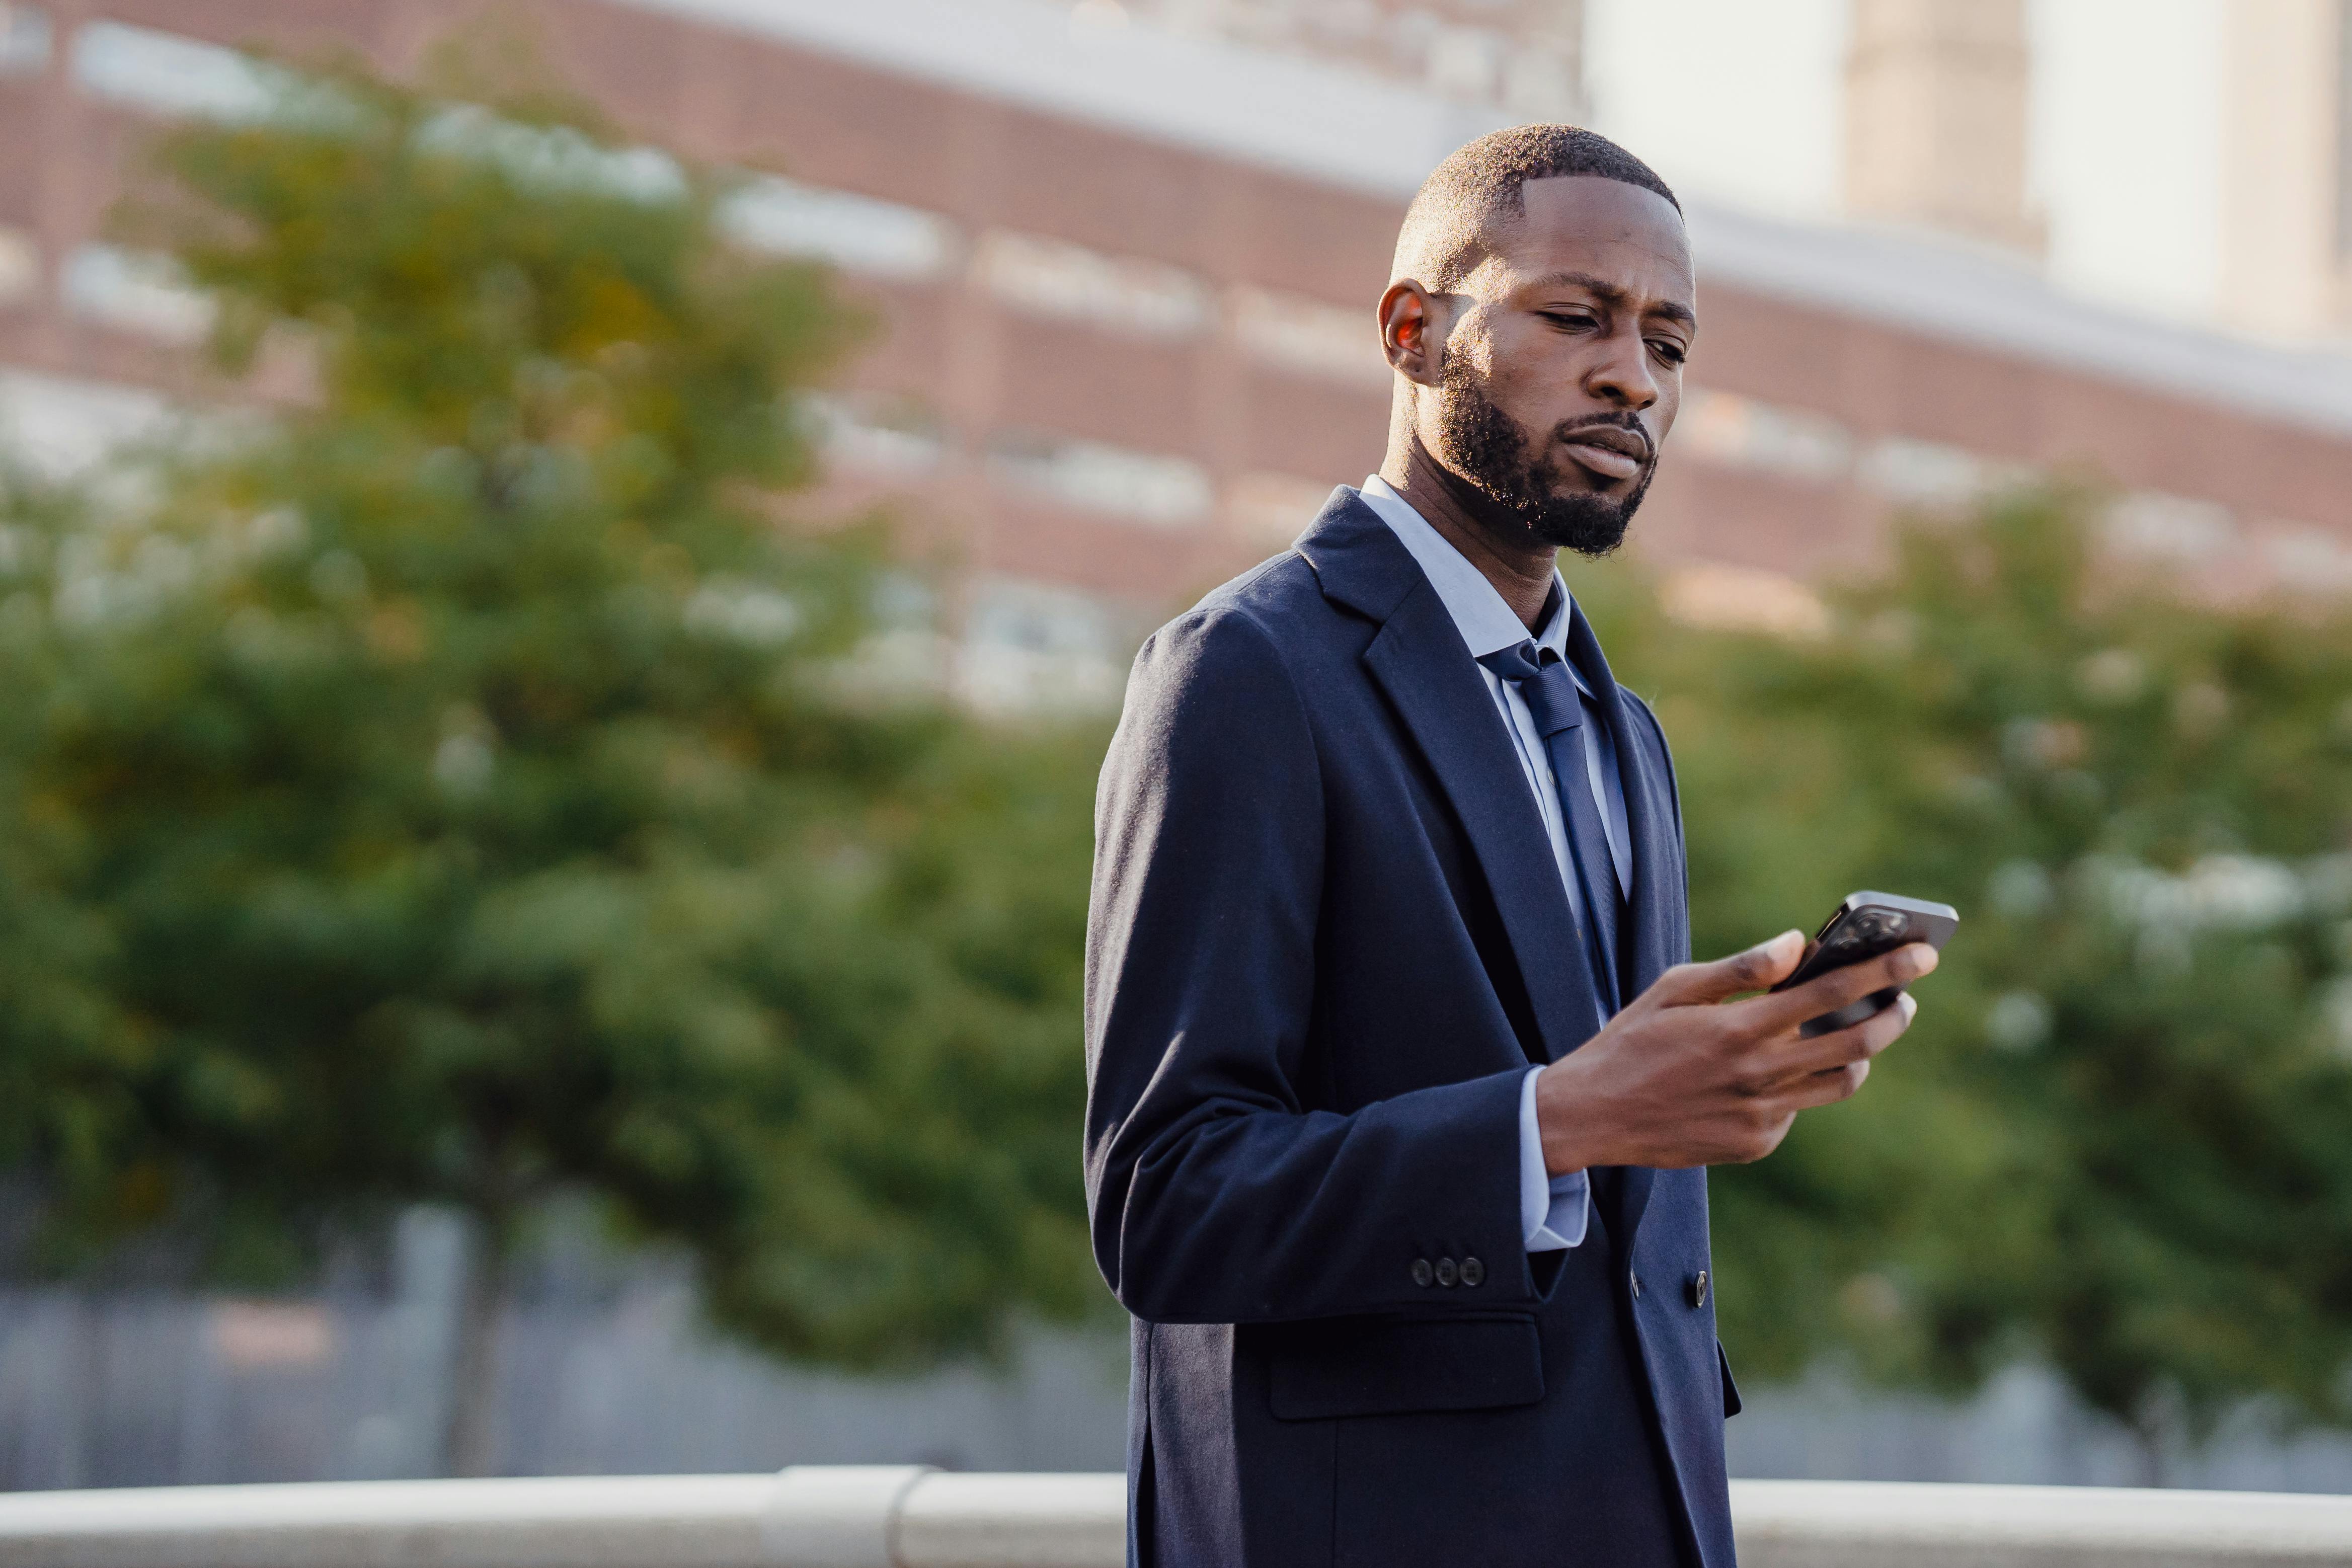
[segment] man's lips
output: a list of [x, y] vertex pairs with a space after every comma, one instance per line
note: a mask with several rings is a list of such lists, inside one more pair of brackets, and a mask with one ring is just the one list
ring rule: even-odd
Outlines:
[[1598, 477], [1617, 482], [1639, 475], [1650, 459], [1650, 447], [1641, 433], [1618, 426], [1588, 426], [1567, 433], [1562, 442], [1567, 457]]

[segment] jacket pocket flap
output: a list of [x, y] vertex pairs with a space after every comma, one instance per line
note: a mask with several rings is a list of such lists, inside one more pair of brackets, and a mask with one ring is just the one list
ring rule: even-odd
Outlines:
[[1269, 1352], [1270, 1405], [1275, 1417], [1294, 1420], [1382, 1414], [1496, 1408], [1534, 1404], [1544, 1394], [1540, 1342], [1532, 1318], [1421, 1320], [1353, 1319], [1295, 1324]]

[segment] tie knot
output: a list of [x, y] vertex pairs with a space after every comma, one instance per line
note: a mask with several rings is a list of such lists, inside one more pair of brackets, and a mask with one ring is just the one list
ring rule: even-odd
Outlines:
[[1496, 650], [1480, 658], [1478, 661], [1499, 679], [1514, 682], [1539, 679], [1542, 669], [1541, 651], [1531, 638], [1517, 645]]
[[1556, 650], [1540, 647], [1532, 639], [1482, 656], [1477, 661], [1501, 680], [1516, 684], [1540, 733], [1548, 736], [1580, 724], [1581, 710], [1574, 679]]

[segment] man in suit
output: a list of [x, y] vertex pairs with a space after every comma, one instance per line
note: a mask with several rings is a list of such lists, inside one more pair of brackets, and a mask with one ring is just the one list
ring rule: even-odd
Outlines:
[[1088, 949], [1087, 1173], [1097, 1261], [1134, 1320], [1129, 1554], [1143, 1568], [1733, 1568], [1721, 1426], [1738, 1401], [1713, 1326], [1704, 1167], [1769, 1153], [1801, 1110], [1848, 1097], [1913, 1016], [1910, 998], [1859, 1026], [1806, 1039], [1801, 1023], [1932, 967], [1921, 945], [1767, 996], [1802, 950], [1795, 931], [1728, 960], [1690, 964], [1680, 806], [1664, 738], [1648, 707], [1618, 685], [1555, 564], [1559, 549], [1598, 556], [1623, 537], [1673, 422], [1698, 320], [1680, 207], [1647, 165], [1591, 132], [1538, 125], [1483, 137], [1437, 169], [1410, 207], [1378, 318], [1396, 385], [1381, 473], [1335, 494], [1292, 551], [1213, 593], [1145, 645], [1102, 775]]

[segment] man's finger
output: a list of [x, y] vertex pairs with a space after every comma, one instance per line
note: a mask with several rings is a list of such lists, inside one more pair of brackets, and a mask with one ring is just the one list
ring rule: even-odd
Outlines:
[[1865, 1059], [1813, 1075], [1793, 1089], [1786, 1104], [1793, 1110], [1808, 1110], [1845, 1100], [1857, 1092], [1871, 1070], [1871, 1062]]
[[1787, 1043], [1790, 1077], [1834, 1071], [1856, 1062], [1868, 1062], [1905, 1034], [1917, 1010], [1916, 1000], [1906, 993], [1891, 1006], [1857, 1024], [1811, 1038], [1797, 1037]]
[[1662, 1005], [1713, 1005], [1740, 994], [1767, 988], [1791, 973], [1805, 947], [1801, 932], [1791, 930], [1746, 951], [1714, 962], [1679, 964], [1662, 974], [1645, 995]]
[[1881, 990], [1902, 986], [1933, 971], [1938, 957], [1931, 946], [1915, 942], [1882, 956], [1833, 970], [1790, 990], [1741, 1003], [1742, 1024], [1765, 1036], [1792, 1029], [1811, 1018], [1831, 1013]]

